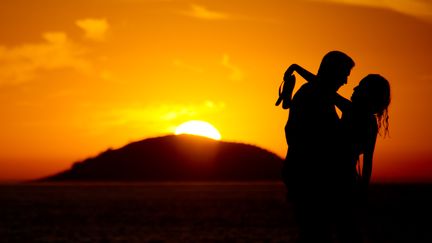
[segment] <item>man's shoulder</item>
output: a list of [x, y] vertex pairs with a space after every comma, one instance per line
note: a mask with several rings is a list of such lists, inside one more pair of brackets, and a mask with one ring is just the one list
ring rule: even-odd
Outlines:
[[313, 85], [309, 83], [305, 83], [299, 88], [295, 95], [297, 97], [301, 97], [310, 96], [314, 93], [314, 89]]
[[299, 90], [311, 90], [313, 88], [313, 84], [312, 84], [308, 82], [306, 83], [305, 83], [301, 86]]

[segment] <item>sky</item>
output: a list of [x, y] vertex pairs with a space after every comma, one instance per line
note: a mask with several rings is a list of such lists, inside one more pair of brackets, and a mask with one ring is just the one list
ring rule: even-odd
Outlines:
[[[287, 148], [284, 133], [288, 112], [274, 105], [277, 97], [277, 89], [288, 66], [295, 62], [315, 73], [323, 56], [330, 50], [340, 50], [352, 57], [356, 63], [347, 83], [338, 92], [349, 99], [353, 89], [363, 77], [370, 73], [378, 73], [390, 80], [392, 91], [392, 102], [390, 106], [390, 137], [378, 137], [374, 158], [373, 180], [405, 182], [432, 181], [432, 44], [432, 1], [420, 0], [329, 0], [277, 0], [257, 1], [235, 0], [78, 0], [72, 1], [42, 0], [3, 0], [0, 14], [0, 181], [35, 179], [69, 168], [73, 163], [96, 155], [109, 148], [119, 148], [130, 142], [174, 133], [176, 127], [189, 120], [204, 120], [218, 128], [223, 140], [257, 145], [284, 157]], [[298, 78], [296, 89], [305, 81]]]

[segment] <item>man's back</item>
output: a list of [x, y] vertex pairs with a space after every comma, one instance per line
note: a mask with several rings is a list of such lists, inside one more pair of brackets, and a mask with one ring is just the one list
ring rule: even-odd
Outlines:
[[326, 184], [325, 181], [331, 174], [337, 164], [338, 144], [340, 136], [340, 131], [339, 118], [337, 114], [329, 92], [325, 92], [322, 88], [315, 84], [306, 83], [302, 86], [294, 96], [291, 106], [288, 121], [285, 128], [285, 133], [288, 145], [288, 152], [286, 161], [287, 165], [287, 169], [291, 170], [289, 174], [297, 184], [309, 184], [322, 183]]

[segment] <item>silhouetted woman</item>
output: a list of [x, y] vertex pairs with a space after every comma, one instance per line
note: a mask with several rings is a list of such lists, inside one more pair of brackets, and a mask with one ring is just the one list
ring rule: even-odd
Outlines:
[[[383, 77], [377, 74], [369, 74], [361, 80], [358, 86], [354, 88], [354, 91], [351, 97], [351, 101], [337, 94], [334, 97], [335, 104], [342, 112], [341, 124], [342, 138], [339, 149], [342, 160], [336, 173], [332, 174], [337, 182], [335, 191], [338, 195], [334, 198], [336, 210], [335, 216], [337, 221], [336, 225], [341, 228], [339, 234], [341, 242], [361, 242], [361, 238], [355, 225], [354, 209], [357, 202], [365, 200], [367, 189], [370, 182], [372, 171], [373, 157], [377, 136], [379, 134], [387, 135], [388, 131], [388, 108], [391, 99], [389, 82]], [[291, 83], [287, 85], [288, 89], [293, 89], [295, 80], [292, 73], [296, 72], [309, 82], [316, 82], [316, 76], [298, 65], [293, 63], [287, 70], [283, 79]], [[284, 103], [290, 104], [292, 90], [285, 91]], [[286, 104], [285, 109], [290, 107]]]

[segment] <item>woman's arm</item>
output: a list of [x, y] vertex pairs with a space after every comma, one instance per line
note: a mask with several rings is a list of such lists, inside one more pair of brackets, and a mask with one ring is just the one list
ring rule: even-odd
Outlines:
[[[284, 80], [286, 80], [293, 75], [294, 72], [296, 72], [308, 82], [312, 83], [316, 82], [317, 76], [297, 64], [292, 64], [286, 71], [284, 76]], [[345, 112], [350, 109], [351, 103], [351, 101], [342, 96], [338, 94], [336, 94], [335, 101], [335, 105], [343, 112]]]
[[373, 156], [376, 142], [377, 134], [377, 129], [372, 129], [374, 130], [370, 136], [369, 136], [368, 140], [365, 145], [365, 148], [363, 156], [363, 166], [361, 175], [360, 180], [360, 185], [362, 190], [366, 191], [370, 182], [372, 172]]
[[336, 93], [335, 100], [335, 105], [344, 113], [350, 110], [351, 108], [351, 101], [340, 95], [341, 94]]
[[289, 77], [295, 72], [296, 72], [308, 82], [316, 82], [316, 75], [315, 75], [297, 64], [292, 64], [287, 70], [285, 73], [284, 78], [284, 80]]
[[300, 66], [296, 64], [291, 64], [284, 74], [283, 80], [284, 80], [283, 90], [282, 91], [279, 98], [276, 103], [277, 107], [282, 100], [282, 108], [285, 109], [289, 109], [291, 105], [292, 97], [292, 93], [294, 89], [295, 83], [295, 77], [292, 73], [296, 72], [302, 76], [306, 81], [311, 82], [315, 82], [316, 78], [316, 76]]

